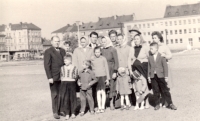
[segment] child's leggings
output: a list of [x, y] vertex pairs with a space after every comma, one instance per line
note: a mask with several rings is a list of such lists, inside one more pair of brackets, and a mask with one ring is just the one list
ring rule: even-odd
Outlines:
[[101, 109], [105, 109], [106, 95], [105, 90], [99, 90], [98, 89], [97, 94], [98, 108]]
[[124, 106], [124, 99], [125, 97], [126, 105], [129, 106], [130, 106], [129, 96], [127, 95], [121, 95], [121, 106]]

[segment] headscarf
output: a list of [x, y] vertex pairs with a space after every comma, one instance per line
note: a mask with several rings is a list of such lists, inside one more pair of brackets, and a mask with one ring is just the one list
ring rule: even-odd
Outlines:
[[[81, 41], [81, 40], [83, 37], [86, 41], [87, 47], [89, 44], [89, 40], [87, 36], [81, 36], [79, 41]], [[81, 45], [78, 46], [83, 47]]]
[[120, 44], [120, 47], [122, 47], [128, 44], [126, 43], [128, 42], [124, 36], [124, 38], [122, 44]]
[[113, 46], [113, 44], [109, 37], [105, 36], [101, 37], [106, 39], [106, 47], [105, 48], [112, 46]]

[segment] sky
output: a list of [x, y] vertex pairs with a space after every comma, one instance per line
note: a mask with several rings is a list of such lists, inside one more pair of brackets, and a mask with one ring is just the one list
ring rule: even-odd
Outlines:
[[135, 14], [135, 19], [140, 20], [142, 19], [161, 18], [164, 16], [165, 9], [168, 4], [173, 6], [185, 4], [191, 4], [195, 3], [200, 2], [200, 0], [0, 0], [0, 24], [7, 24], [12, 23], [14, 24], [22, 22], [26, 22], [34, 24], [42, 29], [42, 36], [48, 39], [51, 37], [51, 33], [56, 30], [68, 24], [73, 24], [77, 21], [86, 22], [84, 23], [90, 22], [94, 22], [98, 21], [98, 17], [106, 17], [120, 15], [126, 15]]

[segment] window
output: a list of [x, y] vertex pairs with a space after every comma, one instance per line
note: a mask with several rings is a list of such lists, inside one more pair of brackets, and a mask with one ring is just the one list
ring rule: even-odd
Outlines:
[[189, 18], [188, 23], [189, 24], [191, 24], [191, 20]]
[[170, 32], [171, 36], [173, 33], [173, 31], [171, 29]]
[[143, 28], [145, 28], [145, 24], [143, 24]]
[[21, 39], [19, 39], [20, 44], [21, 43]]
[[171, 39], [171, 44], [173, 44], [173, 39]]
[[152, 26], [154, 26], [154, 23], [152, 23]]
[[5, 58], [5, 55], [3, 55], [2, 58]]
[[186, 24], [186, 20], [184, 20], [184, 24]]
[[166, 44], [169, 44], [168, 40], [166, 40]]
[[189, 33], [191, 33], [191, 29], [189, 29]]
[[170, 21], [170, 26], [172, 26], [172, 21]]
[[198, 20], [198, 23], [200, 23], [200, 17]]
[[185, 11], [184, 10], [184, 14], [187, 14], [189, 12]]
[[200, 28], [198, 28], [198, 32], [200, 33]]
[[179, 25], [181, 25], [181, 20], [179, 20]]
[[182, 30], [179, 30], [179, 34], [182, 34]]
[[21, 33], [19, 31], [19, 37], [21, 37]]
[[147, 24], [148, 28], [150, 28], [150, 24], [149, 23]]
[[139, 28], [141, 28], [141, 24], [139, 24]]
[[177, 25], [177, 23], [178, 22], [174, 21], [174, 25]]
[[175, 39], [175, 43], [178, 43], [178, 39]]
[[195, 9], [194, 11], [193, 9], [192, 13], [196, 13]]
[[193, 20], [193, 24], [197, 23], [196, 22], [194, 18]]
[[196, 28], [192, 29], [194, 30], [194, 33], [196, 33]]
[[168, 24], [169, 23], [165, 22], [165, 25], [168, 26]]
[[187, 32], [187, 30], [185, 28], [184, 31], [185, 35]]
[[163, 34], [163, 31], [161, 31], [161, 34]]
[[146, 35], [146, 32], [142, 33], [145, 35]]
[[189, 38], [189, 43], [192, 47], [193, 45], [193, 39], [191, 38]]
[[182, 43], [182, 39], [180, 39], [180, 43]]
[[177, 34], [177, 30], [175, 30], [175, 34]]
[[176, 15], [179, 15], [179, 12], [176, 12]]
[[150, 32], [148, 32], [148, 35], [150, 35]]

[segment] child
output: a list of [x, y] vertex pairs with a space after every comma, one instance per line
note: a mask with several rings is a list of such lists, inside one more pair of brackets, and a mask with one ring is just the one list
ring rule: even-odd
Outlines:
[[[147, 86], [147, 82], [145, 78], [142, 74], [138, 73], [140, 72], [136, 70], [134, 72], [133, 70], [134, 81], [133, 86], [136, 98], [137, 99], [135, 108], [133, 109], [136, 110], [138, 109], [143, 110], [144, 108], [144, 101], [145, 103], [145, 108], [148, 109], [149, 107], [148, 97], [147, 96], [149, 92], [147, 88], [148, 88]], [[141, 102], [141, 105], [139, 109], [139, 104]], [[140, 98], [141, 100], [140, 102], [139, 100]], [[144, 100], [145, 99], [147, 100]]]
[[158, 44], [154, 42], [150, 44], [150, 51], [152, 55], [149, 56], [148, 61], [149, 62], [148, 67], [148, 79], [152, 84], [152, 86], [153, 92], [156, 98], [156, 105], [155, 110], [159, 110], [160, 107], [159, 102], [160, 93], [162, 92], [168, 104], [168, 107], [173, 110], [177, 110], [177, 108], [173, 105], [170, 92], [169, 93], [169, 88], [167, 87], [168, 71], [168, 66], [166, 60], [166, 58], [162, 57], [160, 53], [158, 51]]
[[84, 60], [83, 66], [83, 70], [79, 72], [78, 83], [79, 86], [81, 86], [80, 94], [81, 104], [81, 111], [80, 116], [83, 116], [85, 111], [86, 103], [86, 98], [88, 101], [89, 105], [91, 114], [94, 114], [94, 101], [92, 95], [92, 90], [91, 86], [97, 82], [94, 72], [92, 70], [91, 66], [91, 62], [90, 60], [86, 60], [85, 62]]
[[77, 77], [78, 73], [76, 67], [72, 65], [72, 59], [71, 55], [68, 55], [64, 56], [64, 61], [65, 65], [61, 67], [61, 79], [60, 96], [60, 113], [63, 116], [67, 115], [66, 116], [66, 120], [70, 119], [69, 118], [69, 114], [71, 111], [71, 116], [74, 120], [75, 116], [76, 102], [76, 84], [75, 80]]
[[[121, 109], [122, 111], [125, 107], [128, 111], [130, 107], [130, 105], [129, 96], [127, 95], [131, 94], [131, 92], [130, 85], [131, 81], [130, 77], [126, 74], [126, 69], [124, 67], [120, 67], [118, 70], [119, 75], [117, 79], [116, 85], [116, 89], [117, 93], [119, 93], [121, 96]], [[124, 106], [124, 97], [126, 101], [126, 105], [128, 106]]]
[[94, 50], [94, 55], [96, 56], [92, 56], [92, 59], [93, 69], [97, 78], [97, 84], [96, 86], [97, 96], [98, 110], [95, 112], [99, 113], [103, 113], [105, 110], [105, 103], [106, 99], [105, 88], [105, 82], [108, 86], [110, 78], [108, 66], [107, 61], [105, 57], [101, 56], [101, 48], [99, 47], [95, 47]]

